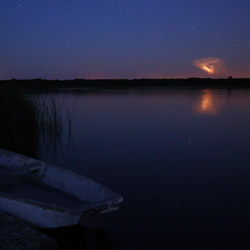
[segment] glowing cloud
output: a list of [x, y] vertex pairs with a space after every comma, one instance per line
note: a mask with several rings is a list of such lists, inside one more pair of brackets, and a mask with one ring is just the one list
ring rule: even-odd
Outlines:
[[225, 62], [221, 59], [216, 57], [207, 57], [209, 58], [204, 58], [198, 59], [193, 62], [193, 65], [199, 68], [204, 71], [210, 75], [221, 75], [226, 74], [226, 66]]

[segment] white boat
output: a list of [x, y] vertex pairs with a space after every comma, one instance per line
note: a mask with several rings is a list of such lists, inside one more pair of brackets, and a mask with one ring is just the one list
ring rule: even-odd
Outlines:
[[123, 197], [104, 186], [94, 181], [74, 172], [58, 167], [46, 163], [26, 156], [0, 149], [0, 211], [11, 215], [25, 222], [37, 227], [44, 228], [53, 228], [69, 226], [78, 224], [86, 220], [87, 224], [90, 216], [91, 217], [117, 210], [120, 204], [123, 200]]

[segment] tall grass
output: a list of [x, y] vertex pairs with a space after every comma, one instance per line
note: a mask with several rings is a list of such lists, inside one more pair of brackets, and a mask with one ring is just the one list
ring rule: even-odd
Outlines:
[[32, 97], [32, 102], [36, 109], [36, 119], [38, 128], [38, 132], [39, 138], [40, 152], [46, 150], [46, 152], [51, 152], [49, 153], [55, 154], [60, 146], [61, 142], [63, 128], [62, 115], [62, 105], [56, 103], [55, 99], [52, 97], [48, 99], [33, 98]]
[[67, 100], [67, 104], [65, 108], [66, 114], [66, 118], [68, 129], [68, 136], [71, 137], [72, 135], [72, 126], [74, 114], [76, 107], [76, 101], [73, 97], [73, 99]]
[[55, 151], [60, 144], [62, 132], [62, 118], [61, 105], [57, 105], [55, 99], [43, 100], [26, 94], [19, 89], [4, 87], [0, 87], [0, 148], [16, 152], [37, 158], [39, 152], [39, 148], [46, 148], [46, 150]]

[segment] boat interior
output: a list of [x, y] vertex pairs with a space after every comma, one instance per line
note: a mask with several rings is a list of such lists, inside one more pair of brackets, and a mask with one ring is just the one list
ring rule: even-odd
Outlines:
[[71, 195], [47, 185], [38, 181], [33, 181], [23, 175], [17, 175], [13, 176], [8, 176], [4, 178], [1, 178], [0, 183], [0, 191], [13, 196], [17, 197], [17, 199], [36, 201], [48, 204], [58, 206], [56, 207], [66, 208], [72, 210], [80, 211], [85, 205], [90, 203], [81, 200]]

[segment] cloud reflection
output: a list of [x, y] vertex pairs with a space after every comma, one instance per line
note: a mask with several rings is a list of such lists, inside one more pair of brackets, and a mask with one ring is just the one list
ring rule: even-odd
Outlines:
[[214, 110], [213, 99], [212, 94], [210, 90], [204, 90], [204, 91], [201, 102], [200, 106], [200, 110], [202, 113], [209, 112], [213, 111]]
[[222, 109], [224, 105], [224, 99], [220, 98], [220, 96], [214, 94], [213, 90], [205, 89], [206, 90], [202, 90], [202, 94], [200, 100], [195, 104], [194, 109], [195, 113], [206, 115], [218, 115]]

